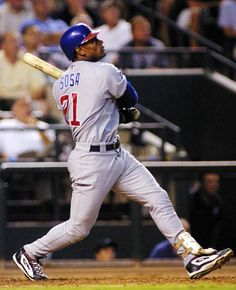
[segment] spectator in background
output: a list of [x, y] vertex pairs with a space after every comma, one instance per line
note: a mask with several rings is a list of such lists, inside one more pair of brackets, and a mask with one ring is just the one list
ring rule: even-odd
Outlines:
[[[44, 49], [41, 42], [41, 33], [39, 27], [32, 22], [28, 22], [22, 27], [21, 31], [23, 43], [22, 52], [28, 52], [42, 58], [42, 54], [44, 51]], [[47, 92], [47, 96], [45, 98], [41, 98], [36, 100], [34, 100], [34, 111], [40, 119], [45, 121], [49, 123], [58, 123], [59, 121], [57, 118], [52, 115], [51, 109], [53, 108], [53, 104], [50, 99], [51, 97], [49, 92]], [[55, 57], [58, 53], [53, 53], [51, 57], [51, 53], [47, 60], [49, 62], [50, 58]]]
[[117, 244], [109, 238], [106, 238], [98, 243], [95, 250], [95, 257], [96, 261], [105, 262], [111, 261], [115, 259], [117, 255]]
[[87, 23], [85, 24], [91, 25], [91, 27], [97, 26], [101, 24], [101, 22], [100, 18], [96, 12], [87, 5], [89, 1], [87, 0], [65, 0], [61, 8], [57, 10], [52, 13], [52, 17], [61, 19], [67, 23], [69, 25], [75, 24], [80, 22]]
[[[12, 162], [17, 161], [40, 161], [54, 157], [54, 150], [53, 146], [55, 138], [55, 131], [48, 129], [48, 124], [35, 118], [32, 112], [32, 103], [30, 98], [25, 97], [23, 98], [19, 98], [12, 102], [11, 111], [12, 118], [4, 119], [0, 121], [0, 155], [1, 161], [8, 161]], [[52, 198], [51, 182], [46, 175], [37, 175], [34, 179], [34, 176], [19, 173], [7, 176], [9, 199], [21, 200], [26, 199], [35, 199], [43, 203], [46, 202]], [[42, 203], [41, 213], [46, 208]], [[30, 127], [37, 127], [34, 129], [26, 129]]]
[[23, 43], [23, 50], [24, 48], [25, 52], [29, 52], [37, 56], [39, 56], [41, 45], [42, 47], [41, 39], [41, 35], [40, 28], [36, 25], [33, 23], [28, 22], [21, 28], [21, 32]]
[[[202, 22], [203, 12], [210, 11], [210, 9], [213, 9], [218, 7], [220, 0], [187, 0], [187, 4], [188, 6], [186, 9], [182, 10], [178, 17], [177, 22], [177, 24], [184, 28], [188, 29], [199, 34], [204, 35], [204, 31], [202, 28]], [[199, 42], [194, 39], [190, 39], [190, 46], [195, 47], [199, 46]]]
[[16, 98], [20, 98], [24, 96], [29, 96], [35, 100], [40, 99], [44, 99], [46, 96], [46, 91], [47, 81], [43, 73], [28, 65], [23, 62], [22, 58], [22, 54], [20, 50], [21, 39], [19, 34], [16, 32], [8, 32], [3, 35], [2, 41], [2, 50], [0, 53], [0, 67], [2, 72], [4, 72], [0, 74], [0, 110], [8, 111], [10, 108], [11, 101]]
[[[170, 11], [173, 6], [177, 1], [173, 0], [159, 0], [158, 2], [157, 0], [156, 10], [162, 15], [166, 17], [170, 18]], [[169, 33], [169, 27], [166, 23], [165, 21], [161, 21], [160, 24], [160, 34], [163, 41], [167, 46], [171, 46], [171, 43]]]
[[86, 24], [92, 27], [94, 27], [94, 23], [93, 19], [87, 11], [86, 8], [87, 0], [67, 0], [67, 1], [69, 8], [73, 15], [72, 19], [70, 21], [70, 25], [74, 25], [81, 22]]
[[68, 26], [64, 21], [57, 19], [51, 19], [50, 15], [53, 9], [52, 0], [32, 0], [33, 8], [33, 9], [35, 16], [31, 19], [27, 20], [22, 24], [23, 26], [27, 24], [29, 22], [38, 26], [41, 32], [41, 36], [42, 36], [41, 40], [44, 46], [51, 46], [55, 45], [58, 46], [59, 44], [59, 40], [61, 36], [68, 27]]
[[22, 24], [25, 20], [30, 18], [33, 17], [33, 13], [31, 3], [30, 1], [22, 0], [7, 0], [1, 5], [0, 6], [0, 35], [2, 35], [7, 32], [12, 31], [18, 31], [19, 33]]
[[[176, 249], [170, 244], [168, 240], [164, 240], [162, 241], [156, 245], [154, 247], [151, 251], [148, 257], [148, 258], [152, 259], [161, 258], [175, 258], [179, 257], [177, 254]], [[180, 218], [180, 220], [185, 230], [185, 231], [190, 232], [190, 225], [188, 221], [184, 218]]]
[[[21, 158], [38, 158], [47, 157], [48, 151], [51, 147], [55, 138], [54, 132], [52, 130], [48, 130], [44, 131], [35, 129], [36, 130], [23, 130], [25, 131], [10, 130], [0, 131], [0, 151], [1, 159], [11, 161], [15, 161]], [[32, 127], [34, 126], [40, 129], [47, 129], [48, 125], [47, 123], [38, 120], [32, 115], [32, 111], [31, 102], [29, 98], [20, 98], [12, 102], [11, 110], [13, 118], [5, 119], [0, 121], [0, 129], [9, 128], [23, 129], [28, 127]]]
[[[157, 12], [175, 22], [177, 22], [179, 16], [182, 11], [187, 12], [187, 21], [189, 21], [189, 13], [190, 15], [188, 4], [188, 0], [158, 0], [155, 9]], [[185, 46], [189, 45], [188, 38], [186, 35], [181, 33], [173, 27], [169, 25], [164, 21], [159, 21], [158, 25], [160, 38], [161, 38], [166, 46]], [[185, 16], [186, 16], [185, 12], [183, 16], [184, 20], [184, 26], [183, 24], [178, 22], [179, 25], [185, 27], [183, 28], [188, 28], [188, 23], [185, 22]], [[182, 17], [181, 15], [181, 19], [182, 21]]]
[[107, 52], [107, 56], [102, 61], [113, 63], [115, 64], [117, 62], [118, 54], [113, 52], [108, 53], [110, 49], [111, 50], [117, 51], [128, 42], [132, 39], [131, 26], [126, 20], [122, 19], [122, 6], [120, 1], [112, 0], [105, 0], [102, 4], [100, 8], [100, 12], [102, 20], [106, 23], [101, 26], [97, 27], [97, 29], [100, 29], [99, 37], [103, 42], [105, 48]]
[[236, 1], [234, 0], [226, 0], [221, 2], [218, 21], [219, 26], [222, 28], [225, 37], [225, 41], [224, 43], [225, 45], [226, 55], [230, 58], [236, 59], [235, 44], [236, 46]]
[[222, 216], [223, 205], [221, 197], [219, 193], [220, 183], [220, 178], [218, 174], [209, 172], [204, 174], [200, 183], [199, 186], [195, 186], [191, 191], [190, 200], [189, 215], [189, 219], [191, 227], [191, 231], [192, 235], [196, 237], [201, 245], [204, 247], [211, 245], [216, 248], [217, 244]]
[[132, 34], [132, 40], [126, 44], [123, 48], [126, 49], [130, 48], [137, 49], [132, 54], [127, 52], [127, 53], [120, 51], [120, 56], [118, 62], [118, 66], [121, 68], [127, 68], [138, 69], [160, 67], [166, 67], [168, 64], [167, 58], [154, 52], [149, 52], [143, 53], [139, 50], [143, 48], [149, 49], [147, 48], [164, 48], [165, 46], [163, 42], [151, 36], [151, 25], [149, 21], [144, 17], [139, 15], [132, 18], [130, 22], [131, 22]]
[[62, 69], [68, 67], [69, 63], [64, 54], [63, 55], [59, 46], [59, 40], [61, 36], [68, 27], [68, 25], [63, 21], [59, 19], [51, 19], [50, 15], [53, 9], [53, 5], [52, 0], [32, 0], [34, 13], [35, 13], [35, 17], [31, 19], [25, 21], [22, 26], [23, 27], [30, 25], [36, 25], [39, 27], [41, 35], [41, 41], [42, 47], [40, 48], [41, 52], [44, 52], [44, 56], [45, 60]]

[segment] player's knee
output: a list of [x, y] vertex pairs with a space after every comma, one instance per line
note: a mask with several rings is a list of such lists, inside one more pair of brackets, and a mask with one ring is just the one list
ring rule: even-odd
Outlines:
[[75, 243], [82, 240], [87, 236], [88, 236], [90, 229], [85, 228], [85, 227], [80, 224], [70, 224], [70, 227], [68, 229], [68, 233], [67, 233], [70, 237], [72, 243]]

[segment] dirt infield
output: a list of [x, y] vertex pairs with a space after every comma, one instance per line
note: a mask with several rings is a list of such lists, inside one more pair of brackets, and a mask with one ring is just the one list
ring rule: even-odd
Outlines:
[[[193, 281], [188, 279], [186, 272], [181, 264], [174, 265], [163, 263], [163, 265], [147, 266], [140, 265], [128, 267], [109, 267], [81, 268], [82, 267], [75, 268], [52, 268], [52, 266], [45, 267], [45, 273], [49, 276], [50, 280], [36, 284], [49, 284], [52, 286], [58, 286], [73, 285], [77, 286], [82, 285], [155, 285], [171, 283], [186, 284], [198, 283], [198, 281]], [[20, 271], [12, 265], [11, 266], [0, 270], [0, 289], [3, 287], [22, 287], [29, 286], [33, 282], [27, 280]], [[199, 281], [211, 282], [224, 285], [225, 284], [236, 284], [236, 263], [226, 265], [221, 269], [213, 272]]]

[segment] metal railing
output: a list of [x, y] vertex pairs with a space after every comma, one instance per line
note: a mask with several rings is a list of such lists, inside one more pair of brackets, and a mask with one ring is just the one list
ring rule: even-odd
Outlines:
[[[180, 131], [180, 127], [176, 126], [167, 120], [156, 114], [152, 112], [143, 106], [138, 105], [142, 112], [149, 115], [155, 122], [147, 122], [143, 123], [139, 122], [133, 122], [126, 124], [120, 124], [118, 128], [118, 133], [120, 129], [121, 130], [131, 131], [136, 128], [141, 131], [146, 130], [154, 130], [156, 134], [158, 130], [161, 139], [160, 158], [161, 160], [165, 160], [166, 153], [165, 150], [166, 134], [166, 130], [169, 128], [173, 130], [177, 133], [181, 132]], [[19, 131], [32, 131], [36, 130], [41, 131], [50, 131], [50, 130], [55, 132], [55, 140], [53, 145], [54, 153], [50, 156], [45, 156], [44, 159], [47, 160], [47, 157], [54, 161], [60, 161], [59, 157], [62, 145], [60, 143], [60, 134], [67, 132], [71, 134], [71, 129], [65, 124], [50, 124], [42, 128], [35, 126], [29, 126], [20, 128], [18, 127], [8, 127], [0, 128], [0, 132]], [[72, 149], [74, 146], [74, 142], [71, 137], [70, 143]], [[26, 160], [32, 161], [33, 158], [27, 157], [25, 159]], [[24, 158], [20, 158], [21, 162]], [[178, 140], [179, 142], [179, 137]]]
[[165, 145], [164, 142], [165, 144], [167, 130], [170, 130], [174, 135], [174, 145], [176, 146], [177, 152], [180, 148], [181, 144], [180, 136], [181, 132], [181, 128], [175, 124], [166, 119], [160, 115], [154, 112], [148, 108], [143, 105], [139, 104], [137, 104], [136, 107], [140, 110], [142, 114], [144, 114], [155, 121], [161, 124], [162, 124], [163, 129], [161, 132], [160, 137], [163, 139], [162, 146], [161, 154], [162, 160], [165, 160], [165, 148], [164, 150]]

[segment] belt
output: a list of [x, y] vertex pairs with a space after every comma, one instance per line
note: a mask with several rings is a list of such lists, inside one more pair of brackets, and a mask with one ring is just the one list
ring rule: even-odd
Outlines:
[[[118, 139], [115, 143], [111, 144], [109, 144], [105, 145], [106, 152], [107, 151], [109, 151], [119, 149], [120, 145], [120, 141]], [[102, 151], [101, 148], [101, 146], [99, 145], [91, 145], [90, 148], [90, 150], [88, 151], [93, 152], [98, 152]]]

